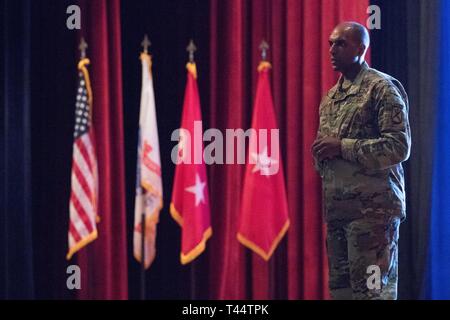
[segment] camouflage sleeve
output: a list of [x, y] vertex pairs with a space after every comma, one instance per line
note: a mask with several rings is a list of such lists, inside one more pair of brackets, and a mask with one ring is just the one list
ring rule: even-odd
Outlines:
[[[323, 176], [322, 172], [323, 170], [323, 162], [319, 161], [313, 152], [314, 165], [315, 169], [320, 175], [321, 176]], [[318, 131], [317, 134], [316, 138], [320, 136], [320, 131]]]
[[349, 161], [357, 162], [366, 167], [372, 169], [383, 169], [392, 166], [408, 159], [410, 153], [411, 141], [411, 136], [408, 115], [408, 102], [403, 99], [396, 88], [392, 83], [385, 83], [374, 98], [378, 109], [378, 126], [380, 133], [380, 137], [373, 139], [349, 139], [345, 138], [341, 140], [341, 145], [342, 157]]
[[[325, 119], [322, 112], [324, 101], [326, 100], [326, 96], [324, 97], [323, 97], [319, 106], [319, 125], [316, 136], [316, 139], [324, 135], [322, 131], [323, 127], [324, 127]], [[313, 157], [315, 170], [321, 175], [319, 176], [323, 176], [323, 162], [318, 160], [316, 156], [312, 152]]]

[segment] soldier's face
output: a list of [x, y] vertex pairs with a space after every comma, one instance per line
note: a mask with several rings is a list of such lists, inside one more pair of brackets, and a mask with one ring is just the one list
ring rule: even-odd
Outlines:
[[358, 61], [359, 57], [360, 45], [356, 43], [351, 36], [350, 30], [346, 28], [338, 27], [334, 29], [329, 38], [330, 49], [329, 49], [331, 61], [332, 66], [335, 71], [344, 72], [353, 64]]

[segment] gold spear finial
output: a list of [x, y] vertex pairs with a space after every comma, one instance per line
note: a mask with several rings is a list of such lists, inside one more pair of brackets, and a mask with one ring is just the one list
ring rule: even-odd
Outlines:
[[84, 39], [84, 37], [81, 37], [80, 43], [78, 49], [79, 47], [79, 49], [81, 53], [81, 59], [84, 59], [86, 56], [86, 50], [88, 46]]
[[267, 52], [269, 48], [269, 44], [264, 40], [263, 39], [259, 47], [259, 48], [261, 51], [261, 56], [263, 61], [266, 61], [267, 59]]
[[142, 40], [141, 45], [144, 49], [144, 53], [148, 54], [148, 49], [150, 45], [151, 47], [151, 43], [148, 38], [147, 34], [145, 34], [143, 41]]
[[192, 39], [191, 39], [186, 49], [189, 53], [189, 62], [193, 63], [194, 61], [194, 53], [197, 49], [197, 48], [194, 43]]

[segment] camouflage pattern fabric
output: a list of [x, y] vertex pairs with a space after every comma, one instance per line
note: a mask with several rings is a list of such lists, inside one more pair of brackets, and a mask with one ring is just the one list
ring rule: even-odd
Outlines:
[[[386, 217], [384, 218], [366, 218], [358, 219], [347, 222], [336, 220], [327, 224], [327, 247], [329, 270], [329, 290], [332, 298], [348, 300], [353, 299], [374, 299], [393, 300], [397, 299], [398, 265], [398, 236], [400, 220], [398, 217]], [[369, 277], [375, 273], [370, 268], [370, 266], [376, 266], [379, 271], [379, 286], [373, 286], [367, 284]]]
[[322, 178], [326, 221], [337, 219], [355, 219], [369, 216], [384, 215], [405, 217], [405, 197], [404, 174], [401, 162], [407, 160], [410, 154], [411, 136], [408, 118], [408, 99], [405, 91], [399, 81], [370, 67], [365, 62], [362, 69], [348, 90], [344, 92], [339, 89], [343, 80], [342, 77], [323, 99], [320, 105], [320, 120], [318, 136], [331, 136], [341, 139], [342, 157], [320, 161], [315, 160], [315, 165]]
[[[399, 225], [406, 215], [404, 173], [401, 163], [409, 158], [411, 145], [411, 136], [408, 115], [409, 108], [407, 94], [399, 81], [390, 76], [371, 68], [364, 62], [360, 72], [346, 90], [343, 85], [344, 80], [342, 76], [338, 82], [322, 99], [319, 110], [320, 118], [317, 136], [331, 136], [341, 139], [341, 157], [319, 161], [314, 157], [315, 166], [322, 178], [324, 213], [327, 224], [327, 244], [330, 278], [329, 286], [332, 297], [336, 299], [397, 299], [397, 246]], [[368, 288], [366, 281], [370, 275], [366, 269], [372, 265], [379, 266], [381, 273], [381, 288], [377, 290]]]

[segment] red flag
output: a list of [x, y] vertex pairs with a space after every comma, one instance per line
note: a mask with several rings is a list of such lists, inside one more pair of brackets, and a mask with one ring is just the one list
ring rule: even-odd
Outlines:
[[248, 159], [245, 172], [242, 203], [239, 219], [238, 240], [245, 246], [251, 249], [265, 260], [269, 260], [272, 254], [289, 227], [288, 209], [283, 170], [279, 146], [279, 136], [274, 109], [274, 105], [270, 87], [269, 71], [272, 66], [267, 62], [261, 62], [258, 68], [259, 75], [252, 121], [252, 131], [250, 135], [250, 142]]
[[[184, 100], [182, 119], [178, 148], [178, 153], [176, 157], [177, 164], [175, 170], [175, 174], [170, 211], [172, 216], [182, 228], [181, 263], [186, 264], [193, 260], [204, 251], [206, 242], [212, 233], [210, 222], [210, 213], [209, 196], [207, 182], [206, 168], [202, 158], [197, 157], [191, 157], [191, 145], [196, 155], [203, 155], [203, 148], [200, 101], [196, 79], [197, 75], [195, 63], [187, 63], [188, 74]], [[191, 137], [200, 139], [191, 140]]]
[[70, 212], [69, 230], [68, 234], [69, 248], [66, 259], [70, 259], [72, 255], [83, 247], [97, 238], [97, 209], [98, 187], [97, 158], [95, 148], [94, 130], [92, 124], [92, 93], [88, 71], [86, 67], [89, 63], [89, 59], [85, 58], [78, 63], [79, 77], [77, 97], [75, 113], [75, 124], [73, 150], [71, 183]]

